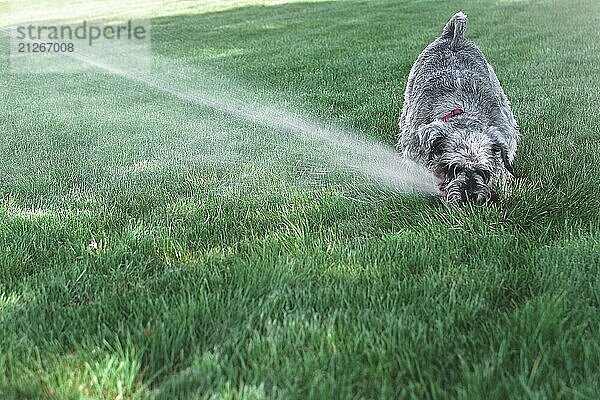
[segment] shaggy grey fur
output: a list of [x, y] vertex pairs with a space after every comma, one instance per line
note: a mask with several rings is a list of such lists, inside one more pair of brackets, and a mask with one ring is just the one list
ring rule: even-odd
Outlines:
[[[468, 21], [466, 15], [459, 11], [448, 21], [441, 36], [425, 48], [414, 63], [409, 74], [399, 126], [401, 130], [397, 147], [405, 157], [428, 167], [440, 180], [440, 188], [447, 201], [461, 204], [471, 201], [482, 203], [498, 198], [495, 190], [506, 184], [513, 174], [512, 165], [519, 138], [519, 131], [508, 100], [493, 69], [477, 46], [463, 36]], [[441, 119], [455, 109], [462, 109], [463, 113], [444, 120]]]

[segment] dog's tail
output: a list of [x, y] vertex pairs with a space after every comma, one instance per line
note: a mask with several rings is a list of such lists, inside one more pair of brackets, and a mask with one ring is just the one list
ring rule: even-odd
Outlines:
[[443, 32], [442, 37], [451, 38], [450, 46], [451, 50], [456, 50], [458, 45], [464, 38], [464, 31], [466, 30], [467, 22], [467, 15], [462, 12], [458, 12], [448, 21], [444, 28]]

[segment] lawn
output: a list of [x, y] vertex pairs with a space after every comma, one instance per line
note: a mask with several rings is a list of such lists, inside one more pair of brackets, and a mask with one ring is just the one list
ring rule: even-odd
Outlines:
[[[495, 206], [452, 208], [432, 197], [395, 193], [332, 169], [324, 149], [248, 121], [240, 120], [123, 77], [92, 70], [75, 74], [22, 74], [8, 72], [8, 35], [0, 32], [0, 399], [375, 398], [498, 399], [517, 398], [600, 398], [600, 39], [600, 4], [597, 0], [515, 1], [392, 1], [254, 2], [250, 1], [162, 2], [139, 0], [134, 8], [120, 11], [108, 6], [94, 11], [113, 18], [144, 9], [152, 24], [152, 52], [158, 62], [152, 75], [175, 80], [192, 92], [217, 75], [230, 85], [222, 93], [233, 96], [237, 88], [368, 137], [392, 148], [408, 70], [419, 52], [440, 33], [446, 20], [459, 9], [470, 15], [467, 36], [477, 42], [495, 68], [514, 109], [523, 136], [515, 163], [516, 180], [511, 196]], [[4, 26], [23, 22], [34, 11], [29, 2], [23, 12], [17, 2], [1, 20]], [[86, 8], [78, 2], [70, 17], [77, 20]]]

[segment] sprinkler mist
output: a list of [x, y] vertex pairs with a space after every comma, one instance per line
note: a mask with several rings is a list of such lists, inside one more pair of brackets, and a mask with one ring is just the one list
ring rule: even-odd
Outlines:
[[[222, 90], [228, 86], [224, 80], [218, 80], [209, 74], [202, 74], [202, 79], [197, 79], [201, 75], [197, 68], [186, 66], [158, 57], [152, 57], [152, 72], [145, 73], [135, 69], [135, 60], [116, 61], [112, 58], [108, 61], [95, 55], [74, 51], [63, 56], [132, 82], [142, 84], [150, 88], [186, 102], [228, 115], [242, 122], [261, 126], [279, 133], [282, 140], [297, 140], [303, 143], [309, 143], [312, 157], [316, 152], [323, 167], [334, 167], [352, 175], [361, 177], [378, 186], [397, 193], [438, 194], [437, 182], [428, 170], [414, 163], [405, 160], [392, 148], [353, 132], [320, 122], [301, 113], [267, 101], [262, 101], [249, 93], [236, 89]], [[190, 83], [185, 81], [185, 77], [197, 77]], [[11, 32], [3, 30], [6, 34], [15, 36]]]

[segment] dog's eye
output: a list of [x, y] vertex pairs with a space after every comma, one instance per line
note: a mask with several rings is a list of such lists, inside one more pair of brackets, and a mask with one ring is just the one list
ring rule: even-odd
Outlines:
[[491, 178], [491, 173], [488, 171], [483, 170], [485, 171], [480, 171], [480, 174], [485, 184], [488, 184]]
[[429, 154], [430, 159], [432, 159], [442, 154], [444, 150], [443, 146], [444, 142], [443, 138], [437, 138], [432, 141], [430, 149], [430, 156]]
[[449, 175], [455, 177], [461, 173], [462, 171], [462, 167], [461, 167], [457, 164], [452, 164], [445, 167], [445, 171], [446, 175]]

